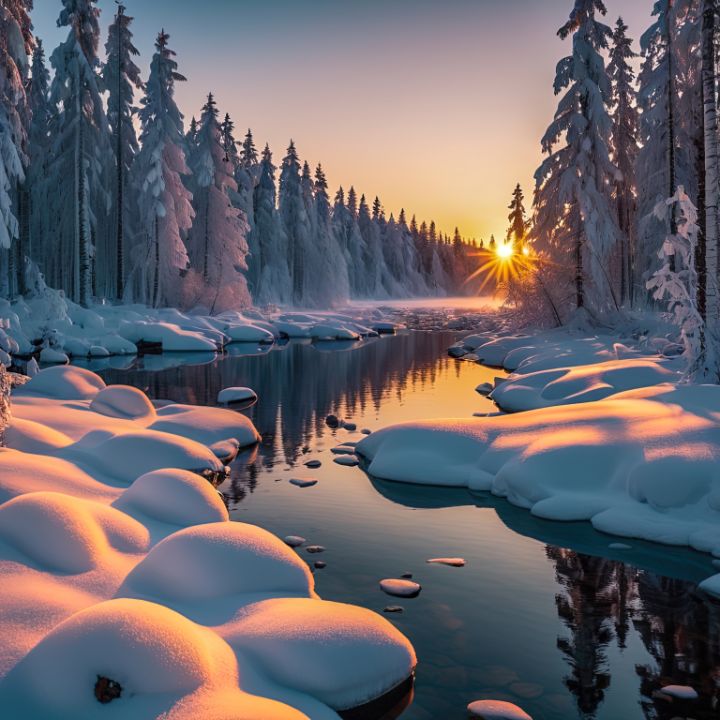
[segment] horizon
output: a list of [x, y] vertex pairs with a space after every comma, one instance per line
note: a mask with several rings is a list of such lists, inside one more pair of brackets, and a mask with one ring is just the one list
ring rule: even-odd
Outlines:
[[[217, 16], [185, 0], [157, 0], [149, 7], [126, 1], [145, 79], [157, 31], [164, 26], [187, 81], [177, 85], [177, 100], [187, 122], [198, 113], [208, 92], [214, 93], [221, 111], [231, 114], [239, 140], [250, 126], [259, 149], [269, 142], [277, 166], [292, 138], [303, 161], [324, 166], [333, 195], [339, 186], [354, 187], [370, 201], [378, 195], [389, 216], [402, 208], [451, 235], [456, 225], [467, 239], [505, 236], [507, 207], [514, 185], [522, 184], [528, 209], [532, 204], [533, 174], [541, 159], [540, 140], [555, 111], [556, 99], [551, 90], [557, 60], [569, 53], [569, 41], [560, 41], [555, 34], [569, 12], [568, 0], [545, 0], [542, 5], [524, 0], [451, 0], [440, 8], [429, 0], [395, 0], [385, 8], [376, 0], [342, 7], [328, 0], [311, 0], [301, 6], [282, 0], [238, 6], [228, 0], [213, 0], [208, 4], [228, 16], [216, 41], [206, 40]], [[33, 13], [35, 32], [45, 43], [47, 58], [66, 32], [56, 26], [60, 0], [42, 0]], [[621, 12], [636, 44], [650, 22], [652, 2]], [[115, 2], [101, 0], [101, 58]], [[613, 25], [622, 2], [611, 0], [605, 22]], [[521, 35], [514, 44], [502, 42], [513, 23]], [[520, 111], [505, 112], [517, 104], [515, 84], [522, 77]], [[269, 45], [278, 50], [262, 63], [257, 60]], [[443, 144], [440, 156], [430, 145], [434, 137]], [[441, 54], [424, 51], [429, 47], [442, 49]]]

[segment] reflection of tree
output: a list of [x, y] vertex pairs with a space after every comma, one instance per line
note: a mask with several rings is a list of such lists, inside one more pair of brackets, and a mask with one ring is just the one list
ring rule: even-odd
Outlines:
[[[638, 665], [636, 669], [640, 679], [641, 701], [646, 717], [650, 720], [666, 720], [687, 714], [697, 720], [717, 719], [720, 714], [720, 605], [698, 592], [691, 583], [638, 572], [637, 580], [639, 607], [634, 624], [654, 662], [646, 665]], [[659, 695], [660, 688], [668, 684], [691, 685], [700, 695], [700, 699], [685, 706], [677, 701], [671, 702]]]
[[613, 637], [613, 563], [605, 559], [583, 555], [567, 549], [547, 547], [547, 555], [555, 563], [556, 579], [564, 591], [556, 596], [558, 615], [570, 632], [570, 638], [558, 638], [557, 645], [571, 669], [571, 674], [565, 678], [565, 684], [575, 697], [579, 709], [583, 717], [594, 718], [611, 682], [606, 650]]
[[[570, 638], [558, 638], [558, 646], [571, 670], [565, 684], [573, 694], [582, 718], [595, 718], [611, 680], [607, 650], [614, 637], [620, 650], [625, 650], [630, 633], [636, 632], [650, 656], [650, 662], [636, 667], [640, 683], [640, 704], [647, 720], [669, 720], [680, 717], [691, 717], [697, 720], [717, 720], [720, 716], [720, 605], [697, 591], [695, 584], [638, 570], [619, 562], [583, 555], [570, 550], [548, 546], [546, 552], [555, 565], [556, 578], [563, 590], [556, 598], [557, 613], [570, 633]], [[699, 700], [689, 703], [669, 700], [658, 692], [668, 684], [692, 686], [700, 695]]]
[[[383, 400], [389, 397], [402, 401], [408, 388], [422, 389], [436, 380], [439, 374], [448, 372], [454, 361], [447, 357], [446, 349], [455, 339], [454, 333], [424, 333], [406, 332], [395, 337], [370, 340], [354, 344], [349, 350], [347, 344], [337, 345], [338, 350], [331, 351], [335, 344], [322, 343], [317, 346], [301, 341], [275, 346], [269, 353], [244, 356], [229, 354], [203, 365], [187, 365], [154, 371], [143, 367], [143, 360], [131, 371], [106, 370], [102, 373], [108, 383], [130, 383], [146, 390], [150, 396], [194, 404], [213, 405], [220, 390], [229, 386], [248, 386], [256, 390], [260, 399], [257, 405], [247, 411], [262, 436], [257, 456], [251, 463], [241, 457], [233, 473], [238, 489], [242, 488], [248, 473], [270, 468], [281, 459], [291, 465], [303, 462], [303, 448], [332, 431], [325, 424], [325, 417], [331, 413], [347, 418], [369, 406], [379, 409]], [[253, 491], [249, 485], [244, 492]], [[231, 351], [241, 346], [231, 346]]]

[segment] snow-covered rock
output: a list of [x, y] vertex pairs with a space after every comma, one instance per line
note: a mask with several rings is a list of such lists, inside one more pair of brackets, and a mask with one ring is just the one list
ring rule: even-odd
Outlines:
[[221, 390], [218, 394], [217, 401], [219, 404], [244, 403], [252, 401], [257, 401], [257, 395], [254, 390], [244, 387], [231, 387]]
[[30, 394], [45, 397], [64, 400], [89, 400], [106, 387], [105, 383], [98, 375], [82, 368], [71, 366], [46, 368], [38, 373], [20, 389], [16, 390], [15, 394]]
[[70, 361], [68, 355], [61, 351], [50, 347], [44, 347], [40, 353], [40, 362], [46, 364], [66, 364]]
[[386, 594], [399, 597], [412, 598], [417, 597], [420, 593], [422, 589], [420, 584], [410, 580], [389, 578], [380, 581], [380, 587]]
[[130, 419], [142, 419], [153, 421], [156, 417], [156, 410], [146, 395], [137, 388], [129, 386], [113, 385], [99, 391], [93, 398], [90, 404], [90, 410], [111, 417]]
[[467, 708], [469, 717], [484, 720], [533, 720], [530, 716], [519, 707], [509, 702], [493, 700], [480, 700], [469, 704]]
[[682, 700], [695, 700], [699, 698], [697, 691], [692, 687], [680, 685], [666, 685], [661, 688], [660, 692], [665, 695], [674, 698]]

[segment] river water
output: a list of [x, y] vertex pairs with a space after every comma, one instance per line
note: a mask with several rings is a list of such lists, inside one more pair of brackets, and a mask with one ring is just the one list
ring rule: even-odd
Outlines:
[[[452, 332], [402, 332], [397, 335], [350, 344], [293, 342], [270, 349], [234, 345], [225, 356], [150, 356], [130, 361], [115, 359], [89, 365], [109, 382], [131, 384], [146, 390], [151, 397], [213, 405], [220, 388], [249, 385], [259, 393], [259, 403], [246, 411], [262, 435], [261, 445], [239, 457], [223, 490], [228, 498], [233, 520], [257, 524], [281, 536], [298, 535], [327, 549], [321, 556], [298, 551], [311, 565], [319, 559], [328, 564], [315, 574], [318, 593], [325, 599], [354, 603], [382, 613], [387, 605], [403, 605], [404, 613], [386, 615], [413, 642], [419, 657], [415, 698], [402, 720], [462, 720], [469, 701], [484, 698], [505, 699], [520, 705], [537, 720], [624, 720], [720, 717], [720, 606], [697, 591], [696, 582], [717, 571], [704, 555], [632, 541], [630, 550], [613, 550], [608, 546], [616, 540], [595, 532], [588, 524], [543, 522], [503, 501], [462, 491], [385, 483], [368, 477], [361, 469], [335, 465], [331, 447], [363, 436], [325, 425], [330, 412], [370, 430], [416, 418], [459, 417], [492, 410], [491, 403], [474, 392], [476, 385], [493, 379], [497, 371], [448, 358], [445, 350], [457, 338]], [[409, 572], [424, 588], [417, 599], [400, 600], [382, 594], [378, 581]], [[660, 697], [657, 690], [669, 683], [694, 686], [701, 698], [689, 707]], [[467, 561], [463, 569], [425, 563], [428, 557], [460, 556]], [[290, 477], [314, 477], [319, 483], [302, 489], [289, 483]], [[320, 469], [308, 470], [303, 464], [312, 458], [322, 461]]]

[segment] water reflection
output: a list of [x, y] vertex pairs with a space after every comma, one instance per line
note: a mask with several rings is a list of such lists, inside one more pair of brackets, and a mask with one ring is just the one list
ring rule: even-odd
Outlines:
[[[708, 556], [634, 541], [631, 550], [612, 549], [613, 539], [595, 532], [589, 524], [547, 522], [492, 496], [474, 496], [462, 490], [407, 486], [370, 479], [358, 468], [337, 468], [329, 448], [350, 436], [345, 430], [328, 428], [324, 420], [330, 412], [371, 428], [423, 417], [466, 416], [489, 407], [472, 389], [496, 372], [449, 359], [445, 353], [454, 333], [409, 333], [354, 344], [291, 342], [283, 347], [232, 346], [224, 357], [146, 357], [126, 369], [104, 368], [104, 379], [144, 387], [152, 397], [213, 405], [220, 389], [234, 385], [250, 386], [260, 395], [258, 404], [244, 411], [257, 425], [263, 442], [239, 457], [223, 490], [229, 496], [233, 518], [260, 524], [279, 535], [298, 534], [326, 547], [327, 568], [316, 575], [319, 594], [328, 599], [359, 604], [381, 612], [388, 600], [378, 591], [377, 580], [410, 570], [423, 585], [421, 597], [405, 604], [404, 614], [387, 617], [412, 639], [420, 658], [415, 700], [402, 720], [462, 719], [466, 703], [484, 696], [516, 702], [537, 720], [707, 720], [720, 717], [720, 605], [697, 591], [697, 582], [715, 571]], [[321, 468], [308, 472], [321, 481], [311, 490], [299, 490], [287, 482], [309, 458], [322, 460]], [[686, 704], [663, 697], [658, 691], [666, 684], [689, 684], [700, 693], [700, 700]], [[440, 556], [464, 556], [468, 565], [461, 570], [426, 566], [425, 559]]]

